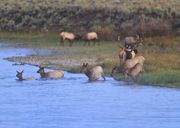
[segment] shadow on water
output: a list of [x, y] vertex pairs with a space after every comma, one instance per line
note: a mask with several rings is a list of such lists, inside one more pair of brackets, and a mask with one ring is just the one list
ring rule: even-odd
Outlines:
[[[32, 54], [33, 50], [29, 49], [22, 49], [6, 47], [1, 47], [0, 50], [0, 113], [0, 128], [27, 128], [25, 127], [31, 128], [35, 127], [44, 128], [107, 128], [176, 128], [180, 127], [180, 89], [161, 88], [159, 87], [142, 86], [132, 83], [127, 83], [114, 80], [108, 76], [106, 81], [101, 80], [94, 82], [89, 82], [87, 78], [84, 74], [72, 74], [64, 71], [65, 77], [61, 79], [41, 79], [37, 73], [38, 67], [27, 65], [22, 65], [12, 66], [13, 63], [2, 59], [6, 57]], [[17, 81], [15, 75], [17, 71], [24, 69], [24, 76], [27, 77], [32, 76], [38, 79], [34, 81]]]

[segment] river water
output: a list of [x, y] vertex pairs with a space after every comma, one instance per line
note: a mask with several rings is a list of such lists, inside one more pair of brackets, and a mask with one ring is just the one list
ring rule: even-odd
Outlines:
[[[13, 62], [9, 62], [2, 59], [6, 57], [27, 55], [33, 53], [32, 49], [13, 48], [1, 46], [0, 51], [0, 128], [180, 128], [180, 89], [168, 88], [134, 85], [128, 85], [122, 82], [113, 80], [112, 78], [108, 78], [105, 82], [101, 80], [89, 83], [85, 75], [81, 74], [72, 74], [65, 71], [65, 78], [56, 80], [50, 79], [41, 79], [37, 73], [38, 67], [28, 65], [12, 66]], [[24, 69], [24, 76], [33, 76], [39, 79], [35, 81], [17, 81], [15, 76], [16, 74], [16, 70], [21, 70]]]

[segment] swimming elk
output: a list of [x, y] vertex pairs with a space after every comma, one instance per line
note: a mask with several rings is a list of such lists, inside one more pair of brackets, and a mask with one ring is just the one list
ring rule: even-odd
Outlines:
[[21, 81], [26, 80], [37, 80], [33, 77], [31, 77], [23, 78], [24, 69], [23, 71], [19, 72], [20, 71], [15, 71], [17, 72], [16, 77], [19, 78], [17, 79]]
[[76, 38], [75, 34], [74, 34], [70, 32], [61, 32], [60, 35], [60, 42], [64, 47], [64, 41], [67, 40], [69, 41], [69, 46], [72, 46], [73, 42]]
[[55, 71], [47, 72], [44, 71], [44, 67], [39, 67], [39, 70], [36, 72], [39, 73], [42, 78], [60, 78], [64, 77], [64, 73], [59, 71]]
[[104, 71], [103, 73], [103, 68], [100, 66], [96, 66], [90, 69], [88, 67], [88, 63], [85, 64], [84, 62], [83, 64], [80, 72], [82, 73], [86, 73], [85, 74], [89, 79], [90, 81], [94, 81], [100, 78], [101, 76], [105, 81]]

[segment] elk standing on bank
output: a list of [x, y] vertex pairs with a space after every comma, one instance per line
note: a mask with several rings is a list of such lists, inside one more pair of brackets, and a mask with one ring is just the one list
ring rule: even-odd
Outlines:
[[19, 81], [28, 80], [37, 80], [33, 77], [31, 77], [23, 78], [24, 69], [23, 71], [19, 72], [20, 71], [15, 71], [17, 72], [16, 77], [17, 77]]
[[88, 67], [88, 63], [85, 64], [84, 62], [80, 72], [85, 74], [89, 79], [90, 81], [94, 81], [102, 77], [105, 81], [106, 80], [104, 75], [103, 68], [100, 66], [96, 66], [90, 69]]
[[78, 37], [74, 35], [76, 34], [74, 34], [70, 32], [61, 32], [60, 35], [60, 44], [64, 46], [64, 41], [67, 41], [65, 40], [69, 41], [69, 46], [72, 46], [73, 45], [73, 41]]
[[137, 81], [137, 79], [140, 74], [140, 73], [144, 72], [144, 66], [141, 64], [139, 63], [137, 64], [132, 68], [129, 70], [127, 70], [127, 75], [129, 75], [136, 83]]
[[142, 56], [139, 55], [134, 58], [130, 59], [129, 59], [122, 63], [121, 66], [122, 72], [123, 72], [134, 67], [135, 65], [139, 63], [139, 64], [144, 65], [145, 58]]
[[[88, 42], [88, 45], [90, 45], [90, 42], [93, 41], [94, 42], [94, 46], [97, 40], [98, 40], [98, 36], [96, 32], [89, 32], [85, 34], [84, 38], [85, 42], [84, 44], [85, 46]], [[100, 46], [100, 43], [99, 44]]]
[[133, 81], [137, 82], [137, 79], [141, 72], [142, 73], [144, 71], [143, 67], [144, 69], [143, 65], [138, 63], [139, 64], [136, 64], [133, 68], [123, 71], [122, 72], [122, 67], [121, 66], [117, 66], [113, 67], [111, 74], [112, 78], [115, 72], [116, 73], [123, 73], [124, 75], [124, 80], [126, 81], [127, 80], [127, 76], [130, 76], [133, 80]]
[[123, 73], [125, 81], [127, 79], [127, 75], [131, 77], [134, 81], [137, 81], [137, 78], [142, 71], [143, 71], [145, 58], [143, 56], [137, 55], [137, 51], [134, 51], [135, 56], [134, 54], [133, 57], [130, 59], [126, 59], [126, 53], [124, 48], [120, 48], [119, 53], [120, 62], [120, 66], [115, 66], [112, 70], [111, 75], [112, 77], [115, 72], [118, 73]]
[[44, 71], [44, 67], [39, 67], [39, 70], [36, 72], [39, 73], [42, 78], [60, 78], [64, 77], [64, 73], [59, 71], [55, 71], [47, 72]]
[[137, 55], [138, 51], [136, 50], [128, 51], [127, 52], [124, 48], [120, 47], [118, 57], [119, 55], [120, 63], [124, 62], [128, 59], [132, 59], [133, 58]]

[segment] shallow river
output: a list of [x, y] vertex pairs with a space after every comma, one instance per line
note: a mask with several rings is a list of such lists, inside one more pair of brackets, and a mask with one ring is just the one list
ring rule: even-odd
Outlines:
[[[116, 81], [111, 78], [107, 78], [105, 82], [101, 80], [95, 82], [89, 83], [85, 75], [81, 74], [73, 74], [65, 72], [65, 78], [57, 80], [47, 79], [40, 79], [40, 75], [35, 72], [39, 69], [34, 66], [27, 65], [17, 66], [12, 66], [13, 62], [9, 62], [2, 59], [6, 57], [17, 56], [32, 54], [34, 51], [30, 49], [24, 49], [12, 48], [0, 46], [0, 128], [180, 128], [180, 89], [165, 88], [157, 87], [133, 85], [127, 85], [122, 82]], [[17, 81], [15, 76], [16, 74], [16, 70], [21, 70], [24, 69], [24, 76], [33, 76], [39, 79], [35, 81]]]

